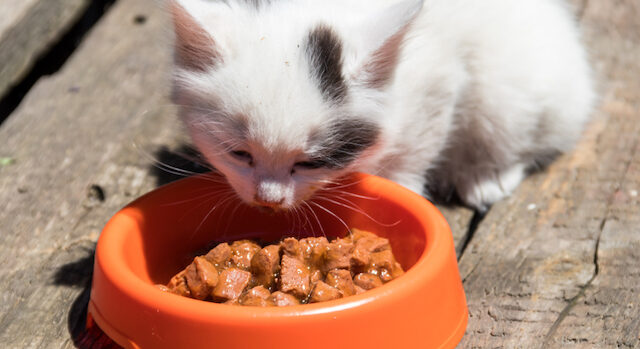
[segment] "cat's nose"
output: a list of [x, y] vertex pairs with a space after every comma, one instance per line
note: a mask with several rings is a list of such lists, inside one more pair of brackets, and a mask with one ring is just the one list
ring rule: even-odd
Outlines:
[[259, 205], [264, 207], [275, 208], [281, 206], [284, 201], [284, 198], [277, 199], [271, 198], [266, 198], [259, 196], [261, 195], [256, 194], [254, 197], [254, 202]]
[[259, 205], [264, 207], [275, 208], [279, 207], [284, 203], [285, 199], [284, 190], [283, 186], [279, 183], [275, 181], [271, 180], [263, 180], [258, 183], [254, 196], [254, 202]]

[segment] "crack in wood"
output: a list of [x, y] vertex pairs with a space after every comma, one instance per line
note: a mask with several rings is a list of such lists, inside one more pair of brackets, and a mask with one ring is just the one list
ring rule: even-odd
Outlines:
[[117, 0], [92, 0], [84, 11], [65, 33], [61, 35], [57, 42], [53, 43], [50, 48], [39, 57], [27, 74], [0, 99], [0, 126], [20, 104], [22, 100], [41, 77], [54, 74], [61, 69], [85, 38], [87, 34], [100, 19]]
[[458, 248], [456, 246], [457, 252], [457, 260], [460, 261], [466, 249], [475, 235], [475, 232], [485, 216], [490, 212], [490, 208], [483, 212], [475, 211], [469, 223], [468, 229], [460, 243]]
[[615, 193], [621, 188], [623, 188], [633, 160], [639, 141], [636, 139], [633, 143], [632, 152], [625, 164], [625, 168], [620, 178], [619, 185], [614, 190], [607, 203], [604, 216], [600, 223], [598, 235], [595, 242], [593, 261], [594, 267], [594, 272], [591, 278], [583, 285], [575, 296], [569, 300], [567, 304], [562, 310], [545, 336], [541, 348], [546, 348], [562, 323], [571, 311], [585, 295], [586, 290], [590, 287], [598, 275], [600, 270], [598, 262], [598, 255], [601, 238], [603, 232], [607, 221], [611, 213], [611, 208], [613, 204]]
[[599, 233], [595, 243], [595, 248], [593, 260], [594, 266], [594, 272], [591, 278], [582, 286], [580, 288], [579, 292], [572, 298], [568, 301], [567, 305], [563, 308], [554, 322], [548, 331], [542, 343], [541, 348], [547, 348], [550, 341], [553, 337], [561, 324], [580, 299], [584, 297], [586, 291], [591, 285], [599, 273], [598, 258], [598, 254], [601, 236], [606, 220], [606, 216], [601, 223]]

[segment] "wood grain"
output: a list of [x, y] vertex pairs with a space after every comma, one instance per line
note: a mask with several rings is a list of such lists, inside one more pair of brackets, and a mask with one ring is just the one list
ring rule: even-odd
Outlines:
[[545, 343], [547, 347], [578, 348], [590, 347], [597, 348], [636, 348], [640, 346], [640, 241], [640, 155], [640, 61], [640, 2], [634, 1], [621, 2], [591, 1], [583, 13], [585, 23], [592, 23], [590, 43], [603, 67], [602, 74], [606, 80], [601, 110], [610, 119], [606, 127], [610, 129], [600, 137], [602, 159], [610, 157], [611, 172], [617, 179], [610, 188], [606, 212], [601, 223], [594, 258], [595, 274], [582, 293], [566, 306], [561, 318], [557, 320]]
[[459, 258], [467, 240], [470, 236], [469, 226], [474, 216], [474, 211], [466, 207], [452, 206], [436, 205], [447, 221], [451, 229], [453, 235], [456, 253]]
[[0, 63], [0, 99], [4, 96], [12, 86], [18, 83], [26, 74], [40, 55], [42, 54], [67, 31], [89, 5], [90, 0], [3, 0], [0, 4]]
[[[172, 178], [153, 169], [153, 157], [173, 164], [172, 150], [181, 148], [181, 131], [168, 100], [167, 72], [170, 59], [167, 18], [155, 0], [119, 0], [89, 35], [60, 72], [37, 83], [20, 106], [0, 127], [0, 158], [7, 159], [0, 166], [0, 279], [0, 341], [7, 348], [71, 348], [81, 328], [88, 292], [94, 244], [106, 220], [127, 202]], [[468, 331], [459, 348], [619, 347], [631, 348], [640, 346], [640, 297], [635, 285], [640, 284], [640, 207], [640, 160], [638, 156], [640, 125], [640, 3], [635, 0], [575, 0], [600, 81], [602, 101], [578, 148], [560, 159], [546, 171], [528, 178], [512, 197], [495, 205], [480, 224], [461, 257], [460, 266], [471, 313]], [[453, 230], [458, 253], [466, 239], [473, 212], [466, 209], [441, 207]]]
[[[108, 218], [127, 202], [154, 187], [157, 183], [145, 154], [152, 153], [159, 145], [171, 142], [177, 130], [172, 109], [168, 107], [166, 77], [170, 57], [164, 36], [168, 20], [153, 1], [121, 0], [93, 31], [58, 74], [39, 81], [20, 106], [3, 124], [0, 131], [2, 157], [11, 159], [10, 163], [0, 167], [0, 227], [0, 278], [6, 281], [0, 284], [0, 343], [7, 348], [38, 348], [73, 347], [70, 332], [80, 319], [70, 313], [81, 310], [82, 305], [74, 306], [88, 281], [92, 261], [91, 253], [99, 233]], [[148, 18], [142, 25], [133, 20], [139, 14]]]
[[[159, 185], [175, 178], [155, 169], [151, 164], [156, 160], [176, 164], [171, 150], [180, 149], [182, 133], [168, 98], [168, 69], [170, 60], [168, 19], [155, 0], [119, 0], [86, 38], [61, 71], [38, 82], [15, 111], [0, 127], [0, 157], [6, 160], [0, 167], [0, 279], [8, 281], [0, 284], [0, 343], [7, 348], [68, 348], [81, 345], [84, 315], [88, 298], [95, 242], [108, 218], [128, 202]], [[457, 231], [464, 232], [464, 219], [457, 219], [456, 210], [451, 210], [449, 214]]]
[[528, 178], [511, 198], [494, 206], [479, 227], [461, 260], [460, 267], [470, 308], [470, 323], [460, 348], [511, 348], [572, 347], [580, 348], [635, 347], [639, 346], [640, 315], [639, 294], [636, 288], [640, 283], [638, 217], [640, 212], [636, 190], [639, 186], [640, 92], [640, 41], [637, 35], [640, 18], [638, 1], [589, 0], [581, 12], [582, 24], [599, 78], [602, 98], [599, 108], [582, 141], [576, 150], [560, 159], [545, 172]]

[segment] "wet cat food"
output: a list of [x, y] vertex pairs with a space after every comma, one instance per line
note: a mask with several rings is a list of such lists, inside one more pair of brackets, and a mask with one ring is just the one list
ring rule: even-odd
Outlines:
[[326, 301], [355, 295], [380, 286], [403, 274], [403, 269], [394, 257], [388, 240], [369, 232], [353, 229], [351, 235], [329, 241], [323, 237], [312, 237], [300, 239], [286, 238], [279, 243], [268, 245], [263, 247], [251, 240], [241, 240], [230, 243], [220, 243], [203, 256], [196, 257], [191, 264], [172, 278], [166, 286], [158, 286], [163, 290], [187, 297], [220, 303], [250, 306], [286, 306]]

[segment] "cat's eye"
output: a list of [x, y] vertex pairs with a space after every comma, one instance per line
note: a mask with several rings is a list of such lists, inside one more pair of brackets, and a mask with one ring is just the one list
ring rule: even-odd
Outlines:
[[294, 166], [295, 168], [306, 169], [317, 169], [325, 166], [325, 162], [321, 160], [313, 160], [309, 161], [304, 161], [295, 163]]
[[253, 162], [253, 158], [251, 154], [249, 152], [241, 150], [234, 150], [236, 151], [231, 151], [230, 154], [235, 158], [241, 161], [247, 162], [250, 164], [254, 163]]

